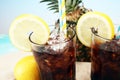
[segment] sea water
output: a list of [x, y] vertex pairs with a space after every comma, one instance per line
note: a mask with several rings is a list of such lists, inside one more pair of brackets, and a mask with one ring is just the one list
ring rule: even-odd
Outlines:
[[14, 47], [10, 40], [9, 35], [5, 34], [0, 34], [0, 56], [6, 54], [10, 53], [11, 52], [18, 51], [18, 49]]

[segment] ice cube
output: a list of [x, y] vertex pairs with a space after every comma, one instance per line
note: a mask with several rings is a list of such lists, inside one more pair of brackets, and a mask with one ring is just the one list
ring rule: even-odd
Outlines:
[[54, 30], [51, 34], [49, 39], [47, 43], [47, 44], [51, 46], [49, 47], [58, 53], [60, 53], [65, 50], [65, 46], [67, 45], [65, 41], [66, 40], [65, 35], [65, 33], [63, 32], [58, 32], [58, 30]]

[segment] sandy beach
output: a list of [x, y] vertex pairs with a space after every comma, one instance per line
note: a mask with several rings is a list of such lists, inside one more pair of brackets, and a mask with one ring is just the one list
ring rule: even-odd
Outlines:
[[[13, 70], [16, 63], [23, 57], [30, 55], [32, 55], [32, 53], [30, 52], [26, 52], [18, 51], [16, 52], [11, 52], [7, 54], [0, 56], [0, 80], [15, 80], [13, 73]], [[76, 76], [77, 80], [90, 80], [90, 66], [91, 68], [90, 63], [86, 62], [85, 62], [76, 62]]]
[[14, 80], [13, 70], [15, 65], [17, 62], [18, 61], [23, 57], [28, 55], [32, 55], [33, 54], [29, 52], [25, 52], [19, 51], [17, 52], [13, 52], [7, 53], [4, 55], [0, 56], [0, 80]]

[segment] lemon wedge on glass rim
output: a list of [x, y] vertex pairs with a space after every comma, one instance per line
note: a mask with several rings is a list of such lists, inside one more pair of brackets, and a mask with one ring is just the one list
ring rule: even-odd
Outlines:
[[37, 16], [29, 14], [23, 14], [19, 16], [12, 22], [12, 23], [10, 27], [9, 32], [10, 39], [14, 46], [21, 50], [26, 51], [31, 51], [31, 48], [29, 38], [30, 33], [32, 32], [36, 35], [33, 37], [32, 37], [36, 43], [42, 44], [46, 43], [47, 39], [48, 40], [50, 32], [49, 26], [48, 25], [44, 20]]
[[[108, 39], [112, 39], [114, 36], [115, 30], [114, 29], [114, 25], [112, 21], [108, 15], [101, 12], [100, 12], [92, 11], [94, 12], [89, 12], [80, 17], [80, 19], [78, 21], [76, 28], [76, 33], [78, 37], [78, 38], [82, 44], [83, 44], [88, 47], [92, 46], [91, 45], [91, 33], [92, 35], [91, 28], [93, 27], [98, 29], [98, 35], [102, 36], [103, 37]], [[109, 34], [106, 34], [107, 33]]]

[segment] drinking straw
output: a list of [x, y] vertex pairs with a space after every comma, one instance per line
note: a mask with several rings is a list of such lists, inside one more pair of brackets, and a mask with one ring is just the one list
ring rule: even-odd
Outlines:
[[120, 39], [120, 26], [118, 26], [116, 37], [116, 39]]
[[62, 28], [66, 28], [66, 15], [65, 4], [65, 0], [58, 0], [59, 9], [59, 13], [60, 23], [60, 30], [62, 30]]

